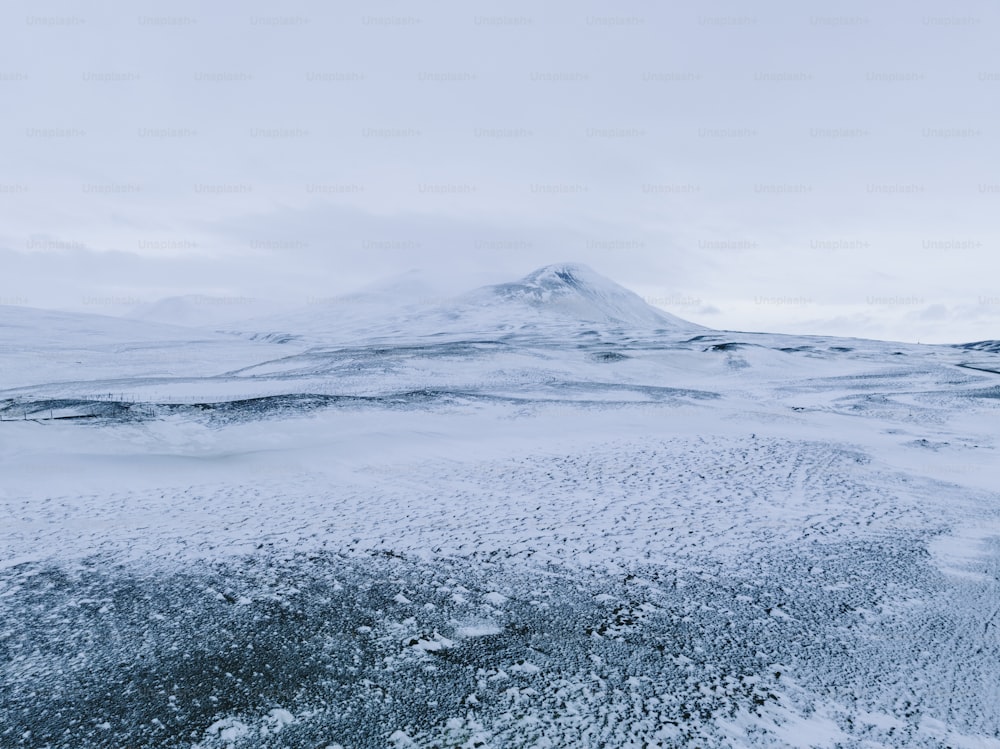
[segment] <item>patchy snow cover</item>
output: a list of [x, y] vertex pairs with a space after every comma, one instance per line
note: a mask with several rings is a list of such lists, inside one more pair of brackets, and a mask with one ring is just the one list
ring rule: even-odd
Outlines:
[[564, 264], [431, 304], [369, 290], [369, 312], [328, 328], [319, 307], [226, 335], [103, 317], [0, 308], [0, 623], [0, 746], [143, 746], [192, 747], [694, 746], [999, 747], [1000, 735], [1000, 462], [997, 458], [1000, 354], [987, 347], [918, 346], [863, 340], [707, 331], [669, 317], [584, 267]]

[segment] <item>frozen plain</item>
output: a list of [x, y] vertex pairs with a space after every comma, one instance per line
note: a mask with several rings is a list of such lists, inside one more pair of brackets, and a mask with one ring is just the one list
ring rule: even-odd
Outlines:
[[0, 306], [0, 747], [106, 747], [1000, 747], [1000, 462], [997, 458], [1000, 343], [948, 346], [713, 331], [670, 317], [581, 265], [544, 267], [524, 279], [429, 304], [398, 302], [407, 294], [392, 286], [323, 306], [203, 329]]

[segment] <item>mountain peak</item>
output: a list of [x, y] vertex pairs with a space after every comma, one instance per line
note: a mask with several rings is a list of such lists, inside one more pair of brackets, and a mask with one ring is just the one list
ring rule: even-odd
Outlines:
[[537, 269], [526, 276], [523, 280], [539, 283], [561, 283], [573, 286], [585, 281], [604, 278], [587, 266], [581, 263], [559, 263], [547, 265]]
[[518, 281], [489, 286], [475, 293], [483, 304], [502, 303], [528, 306], [538, 312], [549, 312], [583, 321], [659, 327], [699, 327], [653, 307], [636, 294], [581, 263], [567, 262], [542, 266]]

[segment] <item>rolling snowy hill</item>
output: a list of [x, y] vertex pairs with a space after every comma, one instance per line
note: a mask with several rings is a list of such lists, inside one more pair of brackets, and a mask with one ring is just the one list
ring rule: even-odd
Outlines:
[[126, 318], [164, 324], [215, 330], [226, 327], [237, 321], [265, 314], [276, 314], [290, 305], [254, 298], [238, 296], [217, 296], [201, 294], [192, 294], [165, 298], [154, 302], [140, 304], [129, 310]]

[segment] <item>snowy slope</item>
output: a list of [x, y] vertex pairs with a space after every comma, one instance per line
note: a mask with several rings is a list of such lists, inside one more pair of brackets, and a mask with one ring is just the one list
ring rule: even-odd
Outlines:
[[[1000, 396], [1000, 355], [988, 346], [925, 346], [829, 337], [733, 333], [698, 329], [649, 308], [622, 288], [576, 265], [543, 268], [523, 279], [424, 304], [369, 288], [372, 338], [347, 325], [329, 334], [320, 308], [287, 317], [289, 341], [281, 344], [128, 321], [3, 309], [0, 455], [0, 746], [341, 747], [1000, 747], [1000, 458], [996, 427]], [[111, 389], [126, 396], [119, 404], [95, 398]]]
[[231, 367], [258, 361], [263, 357], [278, 355], [283, 349], [249, 341], [245, 338], [202, 330], [194, 331], [185, 327], [101, 315], [83, 314], [0, 305], [0, 390], [50, 382], [78, 381], [93, 383], [100, 380], [177, 375], [196, 376], [212, 375]]
[[217, 329], [226, 327], [238, 321], [267, 314], [276, 314], [290, 305], [255, 298], [234, 296], [216, 296], [200, 294], [192, 294], [165, 298], [152, 302], [140, 304], [128, 311], [127, 318], [176, 326]]
[[1000, 353], [1000, 341], [994, 340], [988, 340], [969, 343], [959, 344], [958, 347], [966, 350], [975, 351], [984, 351], [994, 353]]

